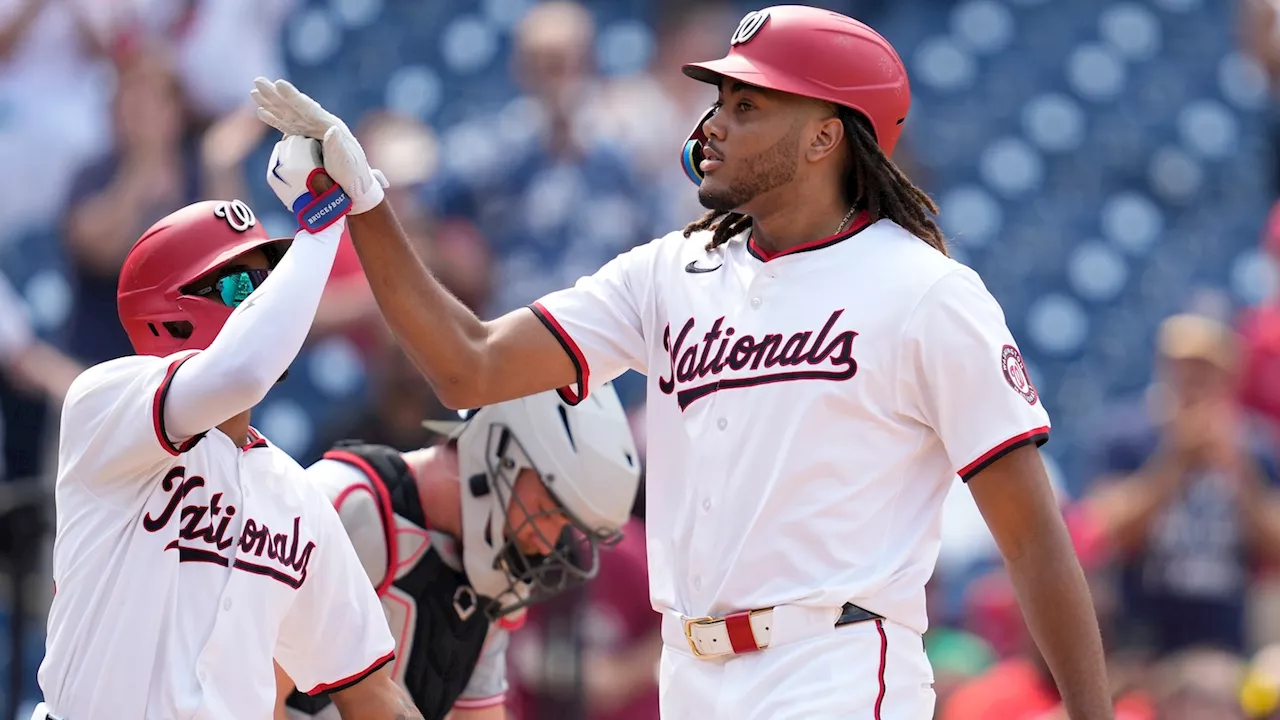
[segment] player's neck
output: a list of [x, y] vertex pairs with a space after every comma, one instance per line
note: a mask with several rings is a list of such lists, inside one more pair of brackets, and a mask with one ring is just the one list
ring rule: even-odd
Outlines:
[[228, 437], [239, 446], [243, 447], [249, 443], [249, 432], [251, 411], [248, 410], [218, 425], [217, 429]]
[[[808, 195], [792, 195], [792, 199], [771, 203], [772, 207], [767, 207], [751, 213], [752, 221], [751, 235], [756, 245], [771, 253], [778, 253], [799, 245], [834, 235], [850, 210], [839, 191]], [[796, 197], [806, 198], [802, 201], [795, 201]]]
[[461, 491], [458, 479], [459, 469], [456, 451], [446, 446], [437, 446], [405, 453], [404, 458], [415, 478], [424, 517], [430, 529], [460, 538], [462, 532]]

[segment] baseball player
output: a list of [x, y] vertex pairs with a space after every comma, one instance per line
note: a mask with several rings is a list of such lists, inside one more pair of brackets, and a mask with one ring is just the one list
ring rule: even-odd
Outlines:
[[[468, 415], [464, 423], [426, 423], [450, 438], [446, 444], [402, 454], [389, 446], [340, 443], [305, 473], [332, 501], [379, 596], [397, 642], [397, 657], [388, 667], [396, 681], [406, 687], [425, 718], [464, 720], [503, 720], [508, 634], [522, 622], [524, 608], [595, 576], [598, 546], [613, 544], [629, 517], [639, 483], [639, 460], [625, 413], [610, 383], [576, 406], [567, 405], [552, 391], [487, 407]], [[336, 718], [328, 698], [294, 693], [288, 678], [283, 676], [277, 719]]]
[[110, 717], [143, 720], [266, 720], [274, 709], [273, 658], [308, 693], [328, 692], [345, 718], [421, 718], [389, 673], [395, 645], [384, 616], [332, 504], [305, 479], [303, 469], [250, 426], [250, 411], [282, 377], [302, 346], [323, 290], [348, 213], [369, 209], [322, 179], [319, 142], [294, 136], [275, 145], [267, 181], [304, 226], [290, 241], [269, 239], [249, 207], [240, 201], [196, 203], [161, 219], [140, 238], [123, 262], [118, 291], [118, 314], [137, 354], [92, 366], [73, 381], [62, 411], [56, 484], [56, 532], [53, 555], [54, 597], [48, 620], [46, 655], [37, 674], [44, 698], [32, 718], [76, 720]]
[[[719, 97], [684, 147], [683, 160], [709, 213], [687, 227], [622, 254], [573, 286], [493, 321], [482, 321], [448, 295], [423, 267], [386, 205], [350, 220], [353, 241], [384, 315], [408, 353], [448, 406], [474, 407], [557, 387], [568, 402], [583, 402], [598, 384], [630, 369], [647, 376], [647, 540], [652, 604], [664, 617], [659, 702], [664, 718], [917, 720], [933, 714], [932, 674], [920, 639], [927, 626], [924, 587], [938, 557], [940, 508], [955, 475], [965, 479], [1004, 556], [1024, 613], [1073, 719], [1111, 718], [1097, 619], [1037, 449], [1048, 438], [1049, 420], [998, 304], [973, 271], [948, 257], [933, 202], [890, 161], [910, 104], [906, 69], [890, 44], [868, 26], [837, 13], [803, 6], [777, 6], [747, 14], [732, 35], [726, 58], [684, 66], [686, 76], [718, 86]], [[372, 187], [368, 168], [345, 161], [358, 147], [343, 123], [284, 81], [258, 84], [259, 117], [284, 131], [325, 139], [326, 168], [343, 187]]]

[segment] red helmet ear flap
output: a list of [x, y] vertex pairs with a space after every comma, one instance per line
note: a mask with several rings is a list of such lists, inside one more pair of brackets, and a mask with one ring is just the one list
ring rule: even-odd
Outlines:
[[704, 177], [703, 173], [700, 168], [700, 163], [704, 159], [703, 150], [704, 144], [708, 139], [703, 129], [704, 124], [716, 113], [717, 107], [712, 107], [699, 119], [682, 150], [682, 165], [686, 174], [695, 185], [700, 185]]

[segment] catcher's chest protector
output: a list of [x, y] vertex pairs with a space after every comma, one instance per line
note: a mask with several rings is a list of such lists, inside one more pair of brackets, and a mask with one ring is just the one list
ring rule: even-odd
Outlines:
[[[408, 657], [402, 655], [403, 647], [396, 647], [397, 658], [392, 666], [396, 681], [406, 687], [425, 719], [443, 720], [465, 688], [479, 660], [490, 626], [487, 614], [491, 601], [472, 592], [464, 573], [450, 568], [435, 548], [431, 547], [410, 567], [400, 566], [387, 569], [396, 576], [386, 593], [395, 593], [398, 602], [409, 602], [412, 608], [405, 616], [407, 626], [391, 628], [400, 646], [402, 637], [413, 638]], [[385, 446], [352, 444], [339, 446], [324, 455], [326, 459], [344, 461], [369, 474], [369, 468], [375, 472], [369, 481], [386, 489], [393, 513], [421, 528], [426, 528], [416, 483], [398, 452]], [[296, 690], [288, 699], [287, 704], [296, 710], [314, 714], [332, 702], [326, 695], [308, 696]], [[383, 517], [383, 523], [394, 527], [395, 518]]]

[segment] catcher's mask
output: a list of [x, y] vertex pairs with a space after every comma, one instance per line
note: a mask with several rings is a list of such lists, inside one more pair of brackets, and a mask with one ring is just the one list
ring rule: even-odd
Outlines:
[[[554, 391], [486, 407], [464, 415], [463, 423], [424, 423], [429, 429], [446, 433], [457, 443], [462, 511], [462, 554], [467, 577], [476, 592], [492, 599], [491, 616], [496, 619], [585, 583], [598, 573], [600, 548], [616, 544], [630, 515], [639, 483], [639, 461], [626, 416], [611, 384], [604, 384], [575, 406], [566, 405]], [[516, 487], [523, 471], [531, 471], [553, 502], [531, 507]], [[522, 550], [516, 538], [529, 539], [546, 554]], [[559, 528], [554, 537], [548, 536], [547, 528]]]

